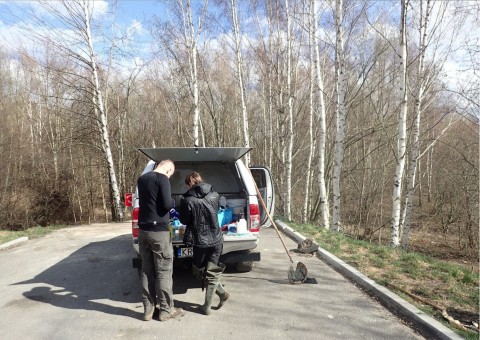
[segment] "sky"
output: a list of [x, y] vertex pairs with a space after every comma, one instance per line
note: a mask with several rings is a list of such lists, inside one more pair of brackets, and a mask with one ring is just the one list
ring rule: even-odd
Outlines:
[[[130, 27], [137, 27], [137, 33], [145, 32], [146, 27], [146, 21], [154, 15], [162, 16], [166, 14], [164, 8], [160, 1], [150, 0], [119, 0], [114, 9], [112, 1], [100, 0], [93, 1], [93, 18], [102, 20], [108, 22], [115, 20], [116, 25], [122, 29], [126, 30]], [[39, 5], [37, 1], [15, 0], [0, 0], [0, 36], [5, 40], [9, 41], [11, 37], [18, 38], [14, 32], [13, 28], [22, 21], [26, 19], [26, 15], [23, 14], [27, 8], [33, 8], [36, 14], [47, 20], [49, 16], [47, 12]], [[46, 1], [50, 5], [56, 6], [56, 1]], [[56, 8], [61, 9], [59, 5]]]
[[[126, 45], [130, 42], [135, 55], [139, 58], [148, 59], [154, 49], [151, 36], [148, 30], [148, 21], [154, 15], [165, 18], [168, 16], [163, 3], [157, 0], [118, 0], [114, 12], [112, 6], [114, 2], [107, 0], [94, 0], [93, 19], [100, 19], [107, 29], [114, 20], [116, 25], [117, 37], [122, 37], [122, 43]], [[20, 43], [28, 47], [32, 42], [24, 39], [24, 33], [19, 32], [15, 27], [28, 17], [22, 13], [29, 6], [34, 6], [35, 12], [48, 21], [49, 13], [42, 9], [36, 1], [18, 0], [0, 0], [0, 43], [4, 48], [13, 50], [19, 47]], [[457, 51], [460, 53], [458, 59], [446, 61], [445, 70], [453, 77], [467, 77], [469, 73], [461, 73], [457, 72], [460, 67], [458, 61], [462, 56], [462, 51]], [[478, 45], [480, 28], [474, 23], [468, 23], [465, 27], [469, 32], [471, 38], [476, 40]], [[48, 5], [54, 5], [59, 2], [48, 0]], [[45, 29], [31, 24], [39, 31]], [[244, 26], [248, 26], [248, 18], [245, 18]], [[464, 38], [457, 38], [458, 43]], [[106, 44], [104, 50], [109, 49]], [[200, 2], [193, 0], [194, 4]], [[396, 26], [391, 28], [395, 30]]]
[[[153, 0], [119, 0], [114, 8], [112, 1], [100, 0], [94, 0], [92, 11], [92, 23], [99, 22], [108, 30], [112, 28], [112, 23], [115, 23], [116, 36], [122, 38], [122, 45], [126, 45], [130, 42], [136, 56], [132, 59], [124, 60], [123, 63], [135, 64], [141, 59], [145, 60], [149, 58], [153, 49], [151, 36], [148, 31], [148, 21], [153, 15], [164, 16], [165, 12], [162, 2]], [[13, 52], [21, 46], [31, 51], [35, 48], [35, 43], [26, 38], [26, 34], [17, 28], [22, 25], [27, 25], [37, 32], [47, 32], [46, 26], [51, 32], [55, 28], [68, 39], [68, 28], [58, 26], [49, 13], [37, 1], [17, 0], [10, 1], [0, 0], [0, 44], [4, 50]], [[29, 9], [33, 9], [34, 13], [48, 24], [42, 25], [37, 22], [31, 22], [26, 14]], [[108, 50], [110, 42], [106, 42], [103, 46], [101, 41], [97, 38], [96, 43], [97, 54], [102, 50]], [[59, 2], [48, 0], [47, 4], [63, 12], [63, 8]]]

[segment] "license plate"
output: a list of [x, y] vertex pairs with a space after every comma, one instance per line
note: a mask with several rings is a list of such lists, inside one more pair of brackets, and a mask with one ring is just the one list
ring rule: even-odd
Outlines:
[[190, 248], [178, 248], [177, 250], [177, 254], [178, 258], [182, 258], [191, 257], [193, 256], [193, 248], [189, 247]]

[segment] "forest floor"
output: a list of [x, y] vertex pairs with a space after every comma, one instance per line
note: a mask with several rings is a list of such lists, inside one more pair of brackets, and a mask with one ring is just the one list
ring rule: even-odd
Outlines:
[[[479, 307], [479, 274], [478, 241], [476, 248], [469, 252], [463, 251], [456, 240], [441, 233], [424, 229], [414, 229], [411, 234], [409, 251], [391, 248], [388, 243], [389, 232], [384, 232], [383, 239], [378, 234], [368, 240], [357, 235], [354, 228], [345, 228], [342, 233], [336, 233], [324, 230], [315, 225], [286, 222], [290, 226], [305, 236], [314, 239], [320, 246], [354, 267], [375, 281], [391, 290], [423, 311], [446, 325], [466, 339], [478, 339]], [[381, 239], [383, 244], [378, 244]]]

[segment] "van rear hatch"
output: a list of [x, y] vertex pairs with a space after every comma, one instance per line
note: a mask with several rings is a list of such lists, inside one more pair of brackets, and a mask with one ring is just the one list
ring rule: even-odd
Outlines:
[[162, 160], [170, 159], [174, 162], [234, 162], [242, 157], [253, 148], [239, 147], [167, 147], [163, 148], [139, 148], [138, 150], [144, 154], [153, 161], [158, 162]]
[[[237, 194], [241, 196], [247, 207], [248, 203], [248, 199], [246, 196], [245, 189], [240, 182], [238, 170], [236, 169], [235, 162], [249, 152], [253, 148], [240, 147], [161, 147], [159, 148], [139, 148], [138, 150], [150, 159], [157, 163], [167, 159], [172, 160], [175, 164], [176, 169], [170, 180], [172, 187], [172, 195], [178, 205], [181, 194], [186, 193], [187, 188], [184, 183], [185, 175], [194, 170], [200, 172], [205, 181], [213, 185], [215, 190], [226, 196], [229, 202], [235, 201], [229, 198]], [[251, 250], [257, 247], [258, 238], [257, 234], [231, 235], [224, 234], [224, 254], [237, 251]], [[178, 257], [184, 257], [189, 255], [180, 237], [174, 237], [173, 242]]]

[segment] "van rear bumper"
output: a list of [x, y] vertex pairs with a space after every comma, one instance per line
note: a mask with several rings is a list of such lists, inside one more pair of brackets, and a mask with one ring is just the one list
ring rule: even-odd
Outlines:
[[[261, 261], [261, 256], [260, 252], [231, 252], [233, 253], [223, 254], [220, 258], [220, 262], [226, 264], [230, 264], [249, 261], [256, 262]], [[132, 260], [132, 268], [141, 268], [141, 257], [133, 257]]]

